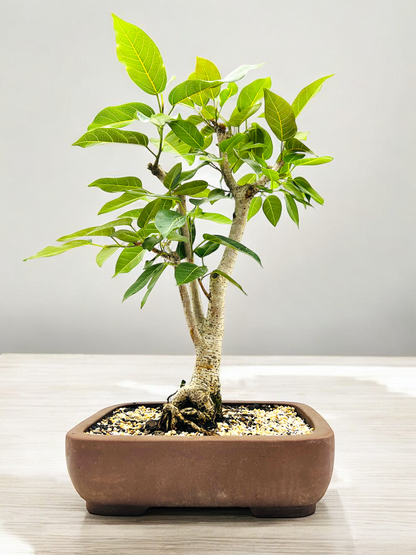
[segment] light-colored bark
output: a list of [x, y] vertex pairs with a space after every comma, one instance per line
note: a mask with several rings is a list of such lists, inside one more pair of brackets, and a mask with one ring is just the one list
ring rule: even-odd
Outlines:
[[[174, 406], [183, 409], [190, 404], [210, 418], [215, 418], [220, 410], [221, 404], [220, 370], [224, 329], [225, 302], [228, 280], [213, 271], [210, 277], [210, 286], [208, 296], [208, 307], [206, 317], [203, 312], [197, 279], [187, 285], [180, 286], [180, 292], [186, 320], [195, 347], [196, 355], [195, 367], [190, 382], [175, 393], [170, 402]], [[258, 186], [267, 184], [268, 179], [240, 187], [235, 180], [226, 155], [221, 167], [224, 180], [234, 199], [234, 214], [229, 234], [229, 238], [241, 243], [247, 221], [248, 212], [251, 200], [258, 190]], [[234, 268], [238, 253], [235, 249], [226, 247], [219, 265], [217, 268], [231, 277]], [[189, 239], [185, 245], [185, 249], [187, 261], [193, 262], [192, 250], [188, 225], [182, 227], [182, 234]], [[218, 144], [230, 136], [220, 126], [216, 129]], [[185, 197], [180, 197], [181, 202], [179, 208], [180, 213], [186, 214], [186, 202]], [[153, 172], [163, 181], [165, 172]]]
[[[195, 280], [189, 284], [191, 298], [192, 300], [192, 305], [195, 318], [198, 324], [202, 323], [204, 319], [203, 309], [202, 306], [199, 289], [198, 282]], [[185, 248], [186, 258], [188, 262], [193, 263], [194, 262], [193, 257], [191, 240], [190, 231], [187, 223], [185, 223], [181, 230], [183, 236], [187, 238], [187, 242], [185, 244]], [[180, 198], [179, 211], [185, 216], [187, 211], [186, 206], [186, 196], [181, 194]]]

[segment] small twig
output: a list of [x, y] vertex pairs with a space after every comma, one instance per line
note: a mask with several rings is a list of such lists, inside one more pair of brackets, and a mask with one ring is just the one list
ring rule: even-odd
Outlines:
[[204, 294], [208, 300], [211, 300], [211, 295], [212, 294], [208, 293], [203, 284], [201, 278], [198, 278], [198, 282]]

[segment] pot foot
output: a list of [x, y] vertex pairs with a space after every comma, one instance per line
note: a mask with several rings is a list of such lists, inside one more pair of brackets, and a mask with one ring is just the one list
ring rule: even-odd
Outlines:
[[144, 515], [149, 508], [148, 506], [135, 506], [113, 505], [106, 505], [86, 502], [86, 507], [89, 513], [94, 515], [115, 516], [140, 516]]
[[305, 517], [314, 514], [316, 509], [316, 504], [300, 507], [251, 507], [250, 510], [253, 516], [260, 518], [294, 518]]

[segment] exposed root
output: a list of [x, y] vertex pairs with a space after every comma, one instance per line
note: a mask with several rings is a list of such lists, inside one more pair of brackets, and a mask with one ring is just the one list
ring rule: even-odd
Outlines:
[[166, 403], [163, 408], [163, 413], [159, 421], [159, 428], [165, 430], [175, 430], [179, 428], [190, 428], [194, 431], [206, 435], [215, 435], [214, 430], [209, 430], [200, 426], [189, 418], [194, 417], [198, 418], [204, 413], [199, 413], [196, 409], [186, 408], [181, 411], [176, 406], [171, 403]]
[[198, 388], [189, 385], [185, 385], [179, 389], [176, 393], [169, 397], [167, 402], [163, 407], [162, 415], [158, 423], [158, 428], [164, 431], [173, 430], [184, 430], [191, 429], [196, 432], [206, 435], [216, 435], [215, 429], [217, 418], [221, 413], [218, 409], [218, 395], [213, 399], [208, 389]]

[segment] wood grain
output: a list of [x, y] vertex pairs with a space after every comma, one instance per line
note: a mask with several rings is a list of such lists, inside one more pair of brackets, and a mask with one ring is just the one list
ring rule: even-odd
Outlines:
[[329, 421], [336, 435], [336, 460], [334, 477], [329, 490], [312, 517], [295, 520], [254, 519], [247, 509], [222, 510], [152, 509], [143, 517], [116, 518], [90, 516], [69, 480], [65, 466], [64, 433], [78, 422], [102, 407], [121, 402], [161, 400], [176, 389], [182, 378], [188, 379], [192, 368], [192, 358], [183, 356], [32, 355], [8, 354], [0, 357], [0, 554], [75, 555], [148, 553], [157, 554], [283, 554], [322, 555], [414, 553], [416, 544], [416, 437], [414, 432], [416, 415], [416, 359], [407, 358], [275, 357], [225, 357], [223, 367], [223, 393], [225, 398], [256, 399], [266, 398], [309, 403]]

